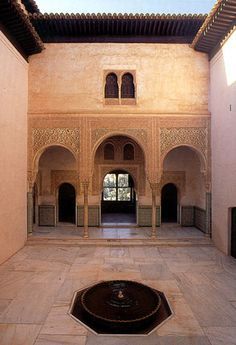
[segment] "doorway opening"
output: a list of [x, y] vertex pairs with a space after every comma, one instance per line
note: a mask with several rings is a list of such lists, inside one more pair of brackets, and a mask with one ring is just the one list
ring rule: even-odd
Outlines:
[[101, 219], [103, 224], [136, 224], [136, 194], [134, 188], [134, 183], [133, 179], [131, 175], [124, 171], [114, 171], [106, 175], [103, 181], [103, 185], [101, 207]]
[[176, 223], [177, 221], [177, 198], [178, 200], [177, 193], [178, 195], [177, 189], [175, 185], [171, 183], [167, 183], [162, 189], [161, 198], [161, 210], [162, 222]]
[[231, 256], [235, 258], [236, 258], [236, 207], [233, 207], [231, 211]]
[[59, 222], [62, 222], [71, 223], [75, 224], [75, 220], [76, 198], [76, 194], [75, 189], [71, 184], [67, 183], [63, 183], [59, 188], [58, 203], [58, 211], [59, 209], [58, 218]]

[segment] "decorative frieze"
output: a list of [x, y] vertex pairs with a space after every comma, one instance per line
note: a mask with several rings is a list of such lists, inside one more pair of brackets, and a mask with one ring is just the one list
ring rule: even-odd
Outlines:
[[53, 145], [61, 144], [71, 148], [75, 153], [79, 153], [80, 145], [80, 130], [76, 128], [33, 128], [32, 131], [32, 135], [33, 149], [34, 153], [38, 152], [41, 148], [46, 146]]

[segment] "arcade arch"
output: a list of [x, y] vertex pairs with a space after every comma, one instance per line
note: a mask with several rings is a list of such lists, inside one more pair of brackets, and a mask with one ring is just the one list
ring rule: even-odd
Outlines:
[[[77, 176], [76, 165], [76, 159], [70, 150], [64, 147], [57, 145], [53, 145], [44, 149], [38, 159], [38, 172], [36, 181], [38, 188], [38, 223], [41, 225], [54, 225], [61, 221], [75, 223], [76, 219], [75, 211], [76, 205]], [[74, 212], [71, 208], [66, 206], [65, 199], [70, 199], [71, 204], [74, 197]]]
[[[199, 214], [202, 218], [200, 221], [202, 231], [205, 224], [205, 214], [206, 194], [204, 174], [202, 172], [204, 169], [204, 162], [199, 152], [188, 146], [178, 146], [168, 152], [164, 158], [163, 163], [162, 188], [161, 217], [161, 222], [170, 221], [178, 222], [184, 225], [195, 225], [199, 224]], [[169, 210], [168, 209], [168, 198], [170, 203]]]
[[[115, 135], [107, 138], [99, 145], [96, 151], [94, 160], [93, 187], [93, 191], [94, 195], [100, 204], [101, 216], [101, 223], [103, 223], [104, 219], [110, 219], [109, 223], [123, 223], [127, 213], [127, 210], [130, 209], [131, 220], [127, 223], [137, 223], [136, 214], [136, 201], [138, 201], [139, 197], [145, 194], [146, 181], [145, 170], [145, 162], [144, 153], [141, 147], [136, 141], [125, 135]], [[116, 185], [112, 186], [113, 190], [116, 194], [117, 200], [104, 200], [104, 188], [109, 188], [103, 185], [106, 184], [106, 178], [107, 174], [114, 174], [116, 182]], [[124, 188], [131, 188], [132, 200], [118, 200], [119, 189], [124, 187], [119, 186], [119, 175], [126, 179], [127, 184]], [[114, 155], [113, 159], [107, 160], [104, 159], [104, 151], [106, 148], [108, 143], [114, 147]], [[134, 151], [135, 152], [128, 161], [124, 155], [124, 149], [127, 145], [131, 145]], [[114, 222], [109, 216], [110, 211], [113, 210], [112, 214], [116, 214]], [[123, 205], [127, 204], [125, 208]]]

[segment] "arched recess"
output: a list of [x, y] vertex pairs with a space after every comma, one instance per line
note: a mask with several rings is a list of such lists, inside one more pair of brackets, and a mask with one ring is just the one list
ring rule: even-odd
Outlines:
[[[132, 189], [136, 196], [135, 200], [139, 200], [140, 197], [145, 195], [146, 176], [145, 167], [145, 158], [143, 150], [137, 142], [131, 138], [123, 134], [119, 135], [110, 136], [102, 142], [100, 144], [97, 148], [96, 153], [94, 157], [93, 176], [93, 183], [92, 188], [94, 200], [96, 200], [99, 205], [100, 210], [104, 210], [103, 195], [102, 196], [103, 182], [104, 178], [106, 174], [112, 171], [124, 171], [128, 174], [133, 181]], [[115, 151], [114, 156], [114, 160], [110, 161], [105, 160], [104, 157], [103, 150], [106, 143], [112, 143]], [[135, 151], [135, 155], [133, 160], [124, 160], [123, 149], [125, 144], [129, 143], [133, 146]], [[131, 208], [135, 205], [133, 204], [130, 208]]]
[[50, 148], [55, 147], [60, 147], [69, 151], [73, 156], [76, 162], [76, 166], [78, 163], [78, 156], [74, 151], [73, 149], [65, 145], [57, 143], [51, 143], [53, 144], [42, 146], [34, 155], [32, 161], [32, 171], [37, 172], [38, 172], [39, 162], [40, 159], [44, 153], [45, 152]]
[[39, 223], [41, 225], [55, 225], [59, 220], [58, 188], [61, 184], [66, 183], [71, 184], [75, 189], [78, 184], [77, 161], [76, 163], [75, 155], [67, 148], [61, 145], [51, 145], [41, 150], [41, 155], [36, 156], [35, 164], [38, 164], [38, 178], [40, 181], [39, 195], [38, 199], [39, 201], [38, 205]]
[[206, 162], [201, 152], [188, 145], [181, 145], [175, 147], [168, 151], [168, 152], [163, 159], [162, 186], [168, 182], [178, 187], [178, 196], [177, 201], [178, 205], [177, 210], [177, 221], [183, 225], [188, 226], [197, 226], [203, 231], [205, 231], [206, 204], [206, 200], [205, 177], [203, 173], [206, 168]]
[[165, 158], [167, 157], [170, 152], [176, 149], [185, 147], [195, 152], [200, 162], [200, 170], [203, 174], [204, 173], [206, 172], [208, 168], [207, 159], [200, 150], [193, 145], [189, 145], [184, 144], [180, 145], [176, 145], [171, 147], [166, 151], [162, 154], [160, 164], [160, 168], [162, 172], [163, 170], [163, 166]]
[[76, 220], [76, 191], [73, 185], [69, 183], [64, 182], [59, 186], [58, 191], [58, 221], [61, 222], [71, 223], [75, 224]]

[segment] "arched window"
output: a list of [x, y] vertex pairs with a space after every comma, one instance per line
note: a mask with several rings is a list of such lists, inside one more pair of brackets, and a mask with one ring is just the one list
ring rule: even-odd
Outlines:
[[118, 86], [117, 77], [115, 73], [111, 73], [106, 76], [105, 93], [105, 98], [118, 98], [119, 96], [119, 91]]
[[134, 148], [132, 144], [127, 144], [124, 146], [123, 155], [123, 159], [126, 160], [134, 160]]
[[133, 75], [130, 73], [126, 73], [122, 76], [121, 93], [121, 98], [135, 98], [135, 89], [133, 79]]
[[133, 189], [134, 184], [133, 180], [131, 176], [125, 172], [113, 172], [106, 175], [103, 182], [103, 201], [133, 201], [134, 199], [134, 187]]
[[114, 146], [111, 144], [109, 143], [105, 145], [104, 150], [104, 160], [114, 160]]

